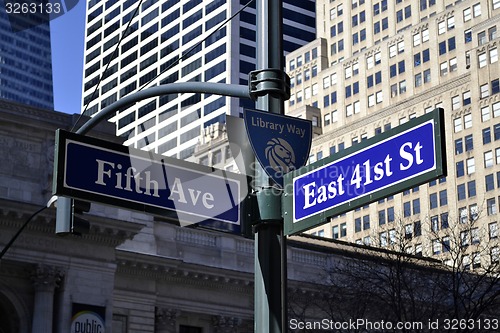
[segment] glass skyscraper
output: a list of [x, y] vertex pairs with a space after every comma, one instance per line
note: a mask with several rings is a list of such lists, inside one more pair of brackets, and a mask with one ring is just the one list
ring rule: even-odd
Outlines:
[[[256, 16], [255, 1], [226, 24], [220, 25], [247, 4], [249, 0], [151, 0], [140, 2], [135, 0], [121, 1], [88, 1], [87, 16], [82, 110], [86, 109], [88, 114], [95, 114], [108, 105], [141, 88], [167, 83], [197, 81], [247, 85], [248, 73], [255, 69], [256, 47]], [[224, 123], [226, 114], [239, 115], [244, 106], [252, 106], [248, 102], [229, 97], [206, 94], [175, 94], [143, 101], [118, 113], [113, 119], [116, 124], [117, 134], [127, 137], [125, 144], [184, 159], [192, 155], [203, 129], [215, 123]], [[286, 0], [284, 4], [284, 48], [287, 53], [315, 39], [315, 1], [310, 0], [298, 1]], [[100, 77], [104, 72], [104, 78], [95, 92]], [[119, 42], [125, 31], [125, 37]]]
[[53, 92], [51, 54], [50, 31], [48, 22], [33, 26], [25, 25], [21, 30], [15, 16], [9, 17], [5, 10], [4, 0], [0, 0], [0, 98], [11, 100], [30, 105], [53, 110]]

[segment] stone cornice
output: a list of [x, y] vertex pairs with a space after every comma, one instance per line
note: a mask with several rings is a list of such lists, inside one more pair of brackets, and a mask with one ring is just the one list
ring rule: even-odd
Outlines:
[[479, 30], [484, 29], [495, 23], [496, 23], [500, 22], [500, 16], [498, 15], [496, 15], [486, 20], [482, 21], [478, 24], [473, 26], [472, 28], [474, 32], [477, 32]]
[[10, 123], [16, 123], [27, 126], [27, 119], [40, 128], [50, 128], [67, 127], [71, 126], [71, 116], [67, 114], [62, 113], [51, 110], [38, 108], [31, 106], [6, 100], [0, 98], [0, 119]]
[[253, 290], [253, 274], [238, 272], [222, 268], [217, 268], [185, 263], [182, 259], [170, 258], [155, 255], [141, 254], [127, 251], [117, 250], [117, 273], [144, 277], [152, 279], [184, 284], [212, 289], [225, 289], [232, 292], [243, 293], [251, 293]]
[[[0, 120], [7, 124], [13, 124], [29, 128], [34, 128], [40, 130], [52, 132], [59, 128], [70, 130], [76, 122], [79, 126], [77, 128], [85, 123], [91, 117], [85, 116], [81, 117], [80, 114], [68, 114], [52, 110], [44, 109], [31, 106], [3, 99], [0, 99]], [[115, 132], [114, 125], [103, 120], [92, 132], [93, 136], [103, 137], [107, 140], [119, 143], [123, 143], [123, 138], [116, 137]], [[4, 127], [9, 129], [9, 125]]]
[[[84, 217], [90, 222], [90, 232], [77, 238], [81, 241], [116, 247], [128, 239], [130, 239], [143, 228], [143, 224], [129, 222], [96, 216], [88, 214]], [[34, 212], [42, 207], [8, 200], [0, 200], [0, 222], [3, 228], [1, 229], [9, 228], [18, 230]], [[55, 234], [55, 217], [56, 213], [54, 208], [50, 208], [37, 215], [29, 224], [26, 231], [29, 231], [41, 234], [47, 234], [52, 238]]]

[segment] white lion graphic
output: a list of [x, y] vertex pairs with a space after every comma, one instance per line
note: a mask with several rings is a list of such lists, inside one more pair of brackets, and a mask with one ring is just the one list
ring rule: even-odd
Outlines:
[[279, 171], [286, 173], [290, 171], [295, 169], [294, 165], [295, 163], [295, 157], [294, 152], [292, 148], [288, 142], [280, 138], [273, 138], [267, 142], [267, 146], [265, 150], [265, 154], [271, 166], [274, 170]]

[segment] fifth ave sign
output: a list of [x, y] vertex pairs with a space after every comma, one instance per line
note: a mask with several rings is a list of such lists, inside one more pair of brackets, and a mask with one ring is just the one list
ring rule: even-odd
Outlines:
[[445, 172], [442, 108], [434, 111], [347, 149], [340, 153], [285, 175], [285, 196], [284, 200], [285, 224], [285, 234], [289, 235], [323, 224], [329, 216], [335, 216], [404, 190], [443, 176]]
[[245, 198], [247, 191], [247, 177], [225, 171], [156, 154], [64, 131], [58, 130], [55, 169], [54, 194], [107, 204], [176, 219], [183, 226], [208, 220], [220, 221], [239, 228], [241, 224], [241, 201]]

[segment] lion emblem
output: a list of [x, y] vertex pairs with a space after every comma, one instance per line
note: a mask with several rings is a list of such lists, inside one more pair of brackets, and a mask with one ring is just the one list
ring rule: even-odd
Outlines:
[[294, 165], [295, 163], [295, 157], [294, 152], [292, 148], [288, 142], [280, 138], [273, 138], [267, 142], [267, 146], [265, 150], [265, 155], [269, 162], [272, 168], [277, 171], [281, 171], [285, 173], [295, 169]]

